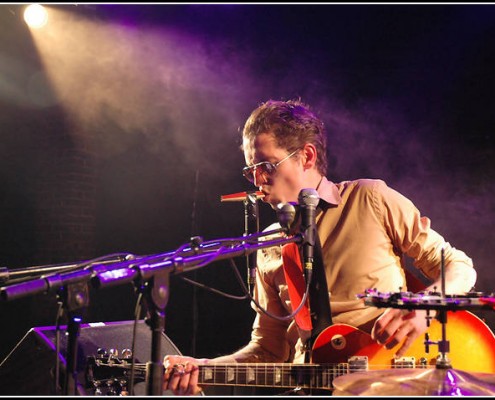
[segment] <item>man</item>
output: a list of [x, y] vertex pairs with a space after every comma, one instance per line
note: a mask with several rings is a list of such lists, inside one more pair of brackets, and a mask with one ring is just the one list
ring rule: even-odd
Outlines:
[[[404, 255], [413, 258], [415, 267], [434, 282], [425, 290], [441, 289], [441, 266], [443, 257], [445, 269], [445, 293], [458, 294], [468, 292], [477, 280], [471, 259], [463, 252], [453, 247], [430, 227], [430, 220], [419, 212], [412, 202], [379, 180], [364, 179], [334, 183], [327, 179], [326, 136], [323, 122], [301, 101], [277, 101], [269, 100], [255, 109], [246, 122], [243, 131], [243, 150], [247, 167], [243, 169], [244, 176], [264, 194], [263, 200], [276, 210], [278, 205], [298, 201], [298, 196], [302, 189], [316, 189], [320, 199], [316, 218], [317, 230], [325, 272], [332, 322], [351, 325], [371, 334], [372, 338], [389, 349], [397, 347], [396, 356], [401, 357], [415, 340], [427, 330], [426, 310], [385, 309], [367, 306], [356, 296], [370, 289], [376, 289], [381, 292], [397, 292], [406, 288]], [[285, 362], [302, 363], [305, 359], [305, 343], [312, 333], [292, 320], [273, 318], [270, 314], [282, 317], [291, 313], [298, 304], [291, 304], [283, 266], [260, 257], [256, 278], [255, 299], [267, 312], [257, 311], [249, 344], [232, 354], [209, 360], [178, 356], [166, 356], [164, 362], [166, 368], [164, 387], [180, 395], [199, 393], [198, 380], [198, 364], [237, 362]]]

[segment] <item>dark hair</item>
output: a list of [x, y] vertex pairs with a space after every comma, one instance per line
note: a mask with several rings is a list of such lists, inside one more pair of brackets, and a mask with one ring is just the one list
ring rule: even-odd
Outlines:
[[303, 147], [307, 143], [311, 143], [316, 147], [318, 156], [316, 166], [318, 170], [322, 175], [326, 175], [327, 171], [326, 138], [326, 134], [323, 122], [311, 111], [309, 106], [298, 100], [279, 101], [273, 100], [268, 100], [262, 104], [251, 113], [244, 126], [243, 131], [243, 137], [252, 143], [257, 136], [264, 133], [269, 133], [273, 134], [279, 147], [287, 149], [288, 152], [292, 152]]

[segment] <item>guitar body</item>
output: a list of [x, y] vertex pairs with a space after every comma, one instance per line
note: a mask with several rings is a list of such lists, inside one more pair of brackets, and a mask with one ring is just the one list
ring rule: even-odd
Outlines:
[[[475, 315], [467, 311], [447, 311], [446, 338], [450, 345], [450, 349], [446, 356], [452, 367], [463, 371], [495, 373], [495, 336], [488, 326]], [[397, 346], [390, 350], [376, 343], [369, 334], [346, 324], [336, 324], [325, 329], [317, 338], [313, 347], [312, 363], [349, 363], [349, 356], [367, 357], [368, 370], [387, 369], [400, 367], [394, 359], [394, 354], [400, 346]], [[428, 354], [425, 347], [425, 337], [421, 335], [411, 346], [404, 357], [399, 360], [402, 368], [410, 366], [410, 363], [414, 363], [413, 367], [421, 367], [420, 360], [423, 359], [426, 366], [435, 366], [437, 357], [440, 353], [437, 344], [430, 344]], [[427, 332], [431, 343], [442, 340], [442, 324], [434, 318]]]

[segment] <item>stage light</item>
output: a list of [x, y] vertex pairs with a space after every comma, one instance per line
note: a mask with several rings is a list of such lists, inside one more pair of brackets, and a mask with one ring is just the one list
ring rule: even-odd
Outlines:
[[46, 9], [42, 5], [38, 4], [32, 4], [27, 6], [24, 12], [24, 19], [28, 26], [32, 28], [40, 28], [46, 25], [48, 19], [48, 15]]

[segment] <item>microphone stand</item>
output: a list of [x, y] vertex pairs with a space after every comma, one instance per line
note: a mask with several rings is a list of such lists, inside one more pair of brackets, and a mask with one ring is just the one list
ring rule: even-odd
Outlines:
[[165, 309], [168, 301], [169, 293], [169, 271], [163, 270], [152, 276], [150, 280], [144, 285], [143, 295], [148, 307], [149, 313], [149, 317], [146, 322], [150, 327], [152, 333], [151, 340], [151, 360], [146, 363], [146, 391], [148, 395], [159, 394], [163, 393], [163, 361], [161, 357], [161, 339], [165, 326]]
[[[68, 320], [67, 331], [68, 335], [66, 355], [66, 370], [63, 394], [71, 396], [77, 394], [77, 372], [77, 356], [78, 348], [77, 343], [80, 332], [80, 327], [82, 319], [82, 314], [89, 304], [89, 292], [87, 282], [77, 282], [68, 285], [61, 288], [59, 296], [66, 311]], [[58, 382], [58, 377], [56, 377], [56, 385]]]
[[[5, 267], [0, 267], [0, 284], [5, 284], [10, 285], [25, 280], [29, 280], [33, 278], [45, 275], [49, 273], [56, 273], [78, 269], [80, 269], [87, 265], [96, 264], [89, 261], [83, 261], [78, 263], [68, 264], [52, 264], [22, 268], [9, 269]], [[97, 264], [102, 264], [113, 263], [123, 261], [123, 257], [119, 256], [114, 259], [98, 261]]]
[[[1, 289], [2, 299], [14, 299], [22, 297], [28, 294], [46, 293], [56, 291], [59, 302], [66, 312], [68, 320], [67, 331], [68, 337], [66, 351], [66, 373], [63, 388], [63, 394], [71, 396], [77, 394], [77, 339], [79, 335], [83, 311], [89, 305], [89, 292], [87, 283], [89, 282], [91, 274], [90, 270], [83, 270], [70, 273], [52, 275], [19, 284], [8, 286]], [[58, 394], [60, 385], [59, 368], [59, 351], [60, 349], [56, 347], [56, 363], [55, 384], [55, 390]], [[57, 326], [57, 347], [58, 347], [58, 336], [59, 332]], [[58, 312], [57, 319], [57, 323], [60, 316]]]
[[[256, 192], [247, 193], [246, 197], [243, 202], [244, 204], [244, 229], [245, 227], [244, 234], [246, 236], [253, 233], [259, 232], [259, 217], [258, 212], [259, 210]], [[252, 296], [256, 279], [256, 251], [251, 254], [246, 256], [247, 274], [247, 281], [250, 295]]]

